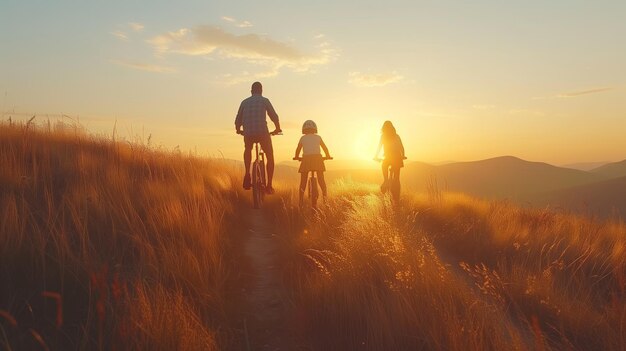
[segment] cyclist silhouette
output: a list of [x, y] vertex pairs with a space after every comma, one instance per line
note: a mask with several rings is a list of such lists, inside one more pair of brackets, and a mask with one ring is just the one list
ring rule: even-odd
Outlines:
[[274, 134], [281, 132], [279, 118], [268, 98], [262, 96], [262, 84], [259, 82], [254, 82], [251, 87], [251, 96], [243, 100], [240, 105], [235, 121], [235, 129], [238, 134], [243, 134], [245, 147], [244, 154], [245, 173], [243, 183], [244, 189], [249, 190], [251, 187], [250, 166], [251, 162], [251, 154], [254, 143], [258, 142], [265, 153], [267, 160], [267, 185], [265, 189], [268, 194], [273, 194], [274, 190], [272, 184], [274, 169], [274, 159], [272, 142], [266, 119], [268, 115], [275, 126]]
[[376, 152], [375, 159], [378, 159], [381, 149], [384, 149], [384, 158], [382, 162], [383, 183], [380, 190], [384, 193], [390, 188], [389, 177], [390, 170], [394, 175], [395, 181], [399, 181], [400, 168], [404, 167], [405, 151], [401, 139], [391, 121], [385, 121], [381, 129], [381, 136], [378, 148]]

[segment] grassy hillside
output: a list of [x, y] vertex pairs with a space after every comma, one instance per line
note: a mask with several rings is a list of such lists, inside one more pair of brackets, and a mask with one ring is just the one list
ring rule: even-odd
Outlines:
[[220, 348], [224, 330], [224, 294], [230, 244], [227, 236], [237, 195], [232, 189], [235, 182], [233, 167], [214, 160], [206, 160], [165, 151], [151, 150], [145, 147], [89, 137], [76, 132], [57, 132], [28, 125], [4, 125], [0, 126], [0, 332], [0, 349], [29, 350], [47, 349], [54, 350], [212, 350]]
[[[379, 194], [376, 173], [371, 174], [373, 185], [339, 180], [330, 185], [330, 198], [318, 210], [297, 206], [296, 171], [285, 166], [277, 194], [269, 198], [260, 214], [275, 224], [267, 234], [280, 242], [279, 260], [293, 312], [287, 324], [303, 337], [302, 348], [317, 350], [626, 350], [626, 225], [619, 221], [605, 221], [541, 209], [520, 208], [509, 202], [481, 200], [459, 194], [441, 192], [432, 181], [426, 192], [406, 192], [398, 205]], [[245, 350], [248, 323], [233, 322], [233, 310], [255, 309], [241, 299], [242, 289], [230, 290], [233, 277], [254, 280], [254, 270], [242, 255], [246, 233], [240, 228], [248, 194], [240, 190], [241, 174], [235, 163], [208, 159], [86, 136], [76, 131], [57, 132], [28, 125], [0, 125], [0, 350]], [[500, 165], [504, 162], [520, 165], [519, 159], [508, 159], [486, 162]], [[551, 170], [539, 163], [535, 169]]]
[[564, 350], [623, 350], [626, 346], [625, 270], [626, 266], [626, 226], [621, 223], [604, 222], [543, 210], [523, 209], [506, 202], [479, 201], [463, 195], [447, 194], [432, 191], [429, 196], [407, 195], [397, 207], [375, 192], [376, 186], [343, 183], [332, 188], [333, 195], [318, 212], [296, 206], [295, 193], [283, 193], [284, 202], [274, 203], [273, 212], [284, 236], [285, 274], [292, 287], [297, 313], [294, 322], [307, 332], [308, 339], [320, 350]]

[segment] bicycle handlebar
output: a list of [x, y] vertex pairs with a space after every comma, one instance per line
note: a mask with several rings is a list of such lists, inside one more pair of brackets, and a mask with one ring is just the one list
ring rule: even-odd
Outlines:
[[[284, 135], [283, 134], [282, 130], [276, 130], [269, 133], [271, 136], [282, 135]], [[237, 129], [236, 134], [243, 135], [243, 131], [242, 130], [238, 130]]]
[[[298, 161], [302, 161], [303, 158], [301, 157], [295, 157], [291, 159]], [[333, 160], [333, 157], [323, 157], [323, 160]]]
[[[384, 159], [376, 157], [372, 159], [377, 162], [382, 162]], [[408, 157], [403, 157], [403, 160], [406, 160], [407, 158]]]

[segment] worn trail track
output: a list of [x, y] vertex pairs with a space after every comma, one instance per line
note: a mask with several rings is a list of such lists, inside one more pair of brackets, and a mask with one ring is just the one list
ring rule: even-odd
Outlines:
[[244, 318], [245, 350], [310, 350], [297, 340], [296, 333], [291, 327], [292, 314], [291, 309], [282, 279], [279, 258], [279, 238], [266, 214], [263, 210], [250, 210], [245, 213], [247, 233], [243, 249], [250, 268], [245, 274], [246, 284], [246, 290], [243, 295], [247, 306]]

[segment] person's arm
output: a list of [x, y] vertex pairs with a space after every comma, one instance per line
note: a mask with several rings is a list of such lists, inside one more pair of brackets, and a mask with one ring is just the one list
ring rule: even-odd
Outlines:
[[302, 144], [303, 143], [299, 142], [296, 149], [294, 158], [298, 158], [301, 150], [302, 150]]
[[277, 131], [281, 131], [280, 125], [279, 118], [270, 101], [266, 97], [265, 102], [266, 100], [266, 110], [268, 115], [274, 124]]
[[398, 140], [400, 145], [401, 153], [403, 158], [406, 158], [405, 154], [405, 150], [403, 144], [399, 135], [398, 136]]
[[243, 124], [243, 101], [240, 105], [238, 112], [236, 116], [235, 123], [235, 128], [237, 133], [239, 133], [242, 131], [241, 128]]
[[330, 158], [331, 157], [328, 149], [326, 145], [320, 137], [320, 145], [324, 152], [325, 152], [326, 156], [326, 158]]

